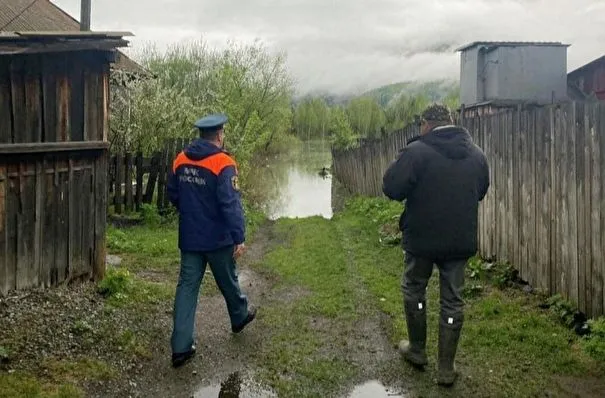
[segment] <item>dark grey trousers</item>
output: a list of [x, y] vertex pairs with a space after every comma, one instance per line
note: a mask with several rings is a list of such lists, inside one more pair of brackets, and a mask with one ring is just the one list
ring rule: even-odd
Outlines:
[[461, 328], [463, 320], [464, 301], [462, 297], [462, 290], [464, 286], [465, 270], [468, 259], [449, 261], [435, 261], [431, 259], [416, 257], [410, 253], [405, 253], [405, 259], [406, 267], [403, 276], [402, 287], [406, 308], [413, 308], [421, 312], [426, 311], [426, 289], [433, 270], [434, 264], [438, 266], [440, 281], [440, 322], [445, 326], [454, 329]]

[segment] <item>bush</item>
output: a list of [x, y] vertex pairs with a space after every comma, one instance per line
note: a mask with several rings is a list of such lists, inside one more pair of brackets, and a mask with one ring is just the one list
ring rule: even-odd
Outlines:
[[590, 328], [591, 334], [583, 338], [582, 343], [583, 349], [593, 358], [600, 361], [605, 362], [605, 317], [602, 317], [596, 320], [589, 320], [588, 324]]

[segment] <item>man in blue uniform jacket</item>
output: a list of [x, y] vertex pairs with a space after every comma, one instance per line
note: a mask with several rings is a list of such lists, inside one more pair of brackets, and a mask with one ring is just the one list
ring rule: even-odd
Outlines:
[[173, 330], [171, 341], [173, 367], [179, 367], [195, 355], [194, 336], [195, 317], [200, 288], [207, 264], [211, 267], [214, 278], [226, 302], [233, 333], [239, 333], [256, 317], [256, 309], [248, 304], [248, 298], [241, 292], [236, 269], [236, 259], [245, 251], [245, 223], [238, 182], [237, 165], [231, 156], [223, 150], [224, 132], [223, 126], [228, 120], [225, 115], [217, 114], [202, 118], [195, 123], [201, 136], [179, 154], [174, 161], [167, 188], [170, 201], [179, 212], [179, 248], [181, 252], [181, 264], [174, 305]]

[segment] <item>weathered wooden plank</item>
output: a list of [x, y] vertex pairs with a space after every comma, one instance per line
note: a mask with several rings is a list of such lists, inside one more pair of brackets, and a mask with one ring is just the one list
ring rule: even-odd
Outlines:
[[70, 67], [66, 56], [58, 62], [58, 67], [62, 72], [57, 74], [56, 79], [56, 87], [57, 115], [56, 140], [61, 142], [70, 141], [72, 133], [71, 116], [71, 110], [70, 105], [72, 101], [72, 95], [70, 81], [66, 72]]
[[586, 287], [589, 304], [588, 315], [594, 315], [602, 313], [602, 295], [603, 283], [598, 264], [602, 261], [600, 254], [601, 250], [598, 246], [598, 239], [594, 236], [600, 236], [601, 232], [599, 223], [600, 215], [600, 183], [601, 173], [598, 167], [600, 159], [600, 149], [595, 129], [596, 125], [595, 120], [595, 106], [591, 104], [585, 104], [584, 123], [585, 145], [584, 149], [586, 177], [585, 193], [586, 217], [585, 221], [587, 228], [586, 237], [585, 235], [586, 251], [590, 254], [590, 258], [586, 263], [587, 270], [586, 283]]
[[538, 243], [537, 234], [539, 229], [538, 224], [539, 211], [538, 207], [540, 194], [540, 190], [538, 186], [538, 181], [537, 174], [544, 174], [542, 169], [538, 170], [537, 167], [538, 160], [537, 156], [537, 140], [541, 139], [541, 133], [537, 129], [539, 113], [532, 113], [532, 128], [530, 140], [531, 152], [530, 151], [531, 159], [530, 169], [531, 181], [531, 185], [530, 183], [532, 198], [531, 199], [531, 218], [532, 220], [530, 232], [531, 240], [530, 244], [531, 254], [531, 260], [533, 272], [533, 280], [534, 286], [538, 286], [539, 272]]
[[538, 273], [539, 277], [537, 286], [543, 293], [548, 294], [550, 291], [550, 277], [551, 271], [550, 267], [552, 259], [551, 254], [551, 223], [550, 221], [552, 188], [551, 181], [551, 146], [549, 118], [549, 111], [543, 108], [539, 111], [536, 129], [536, 142], [537, 168], [536, 173], [538, 177], [537, 184], [537, 206], [540, 206], [537, 210], [538, 224], [537, 223], [538, 255]]
[[116, 172], [114, 190], [115, 199], [114, 202], [114, 209], [116, 214], [121, 214], [122, 210], [123, 198], [122, 185], [124, 178], [124, 158], [122, 154], [118, 154], [115, 158], [115, 168]]
[[84, 78], [85, 69], [82, 64], [82, 60], [72, 60], [72, 64], [69, 70], [68, 75], [71, 92], [69, 105], [70, 109], [70, 120], [71, 132], [70, 141], [83, 141], [85, 136], [84, 133], [85, 115]]
[[76, 260], [75, 255], [77, 248], [77, 243], [76, 239], [78, 234], [77, 227], [77, 205], [76, 201], [80, 199], [78, 197], [76, 176], [73, 167], [73, 160], [68, 158], [68, 179], [67, 184], [68, 188], [67, 193], [67, 216], [68, 232], [67, 255], [68, 260], [67, 275], [67, 281], [71, 281], [76, 275]]
[[106, 184], [109, 152], [105, 150], [95, 161], [94, 177], [95, 185], [95, 191], [94, 196], [95, 200], [94, 211], [95, 217], [94, 232], [94, 250], [93, 279], [100, 280], [104, 277], [105, 271], [106, 245], [106, 239], [105, 235], [107, 211], [107, 195]]
[[57, 88], [56, 73], [57, 69], [55, 65], [56, 59], [54, 60], [46, 60], [43, 65], [42, 88], [42, 99], [43, 119], [42, 128], [43, 126], [42, 142], [57, 142], [57, 136], [58, 114]]
[[166, 191], [167, 187], [167, 176], [170, 166], [172, 162], [171, 154], [173, 150], [174, 144], [173, 140], [169, 139], [164, 142], [162, 161], [160, 165], [160, 171], [158, 181], [158, 198], [157, 205], [159, 210], [162, 211], [167, 208], [168, 196]]
[[[82, 195], [83, 199], [80, 207], [81, 217], [82, 238], [81, 245], [81, 255], [82, 277], [88, 280], [93, 276], [93, 254], [95, 231], [95, 201], [93, 197], [94, 189], [94, 183], [91, 168], [86, 168], [82, 174]], [[86, 161], [95, 162], [91, 159]]]
[[585, 107], [581, 102], [576, 105], [576, 117], [574, 121], [576, 130], [576, 187], [577, 185], [576, 197], [577, 203], [576, 214], [578, 226], [577, 234], [578, 252], [578, 305], [581, 310], [589, 313], [591, 305], [590, 290], [585, 283], [588, 276], [587, 261], [590, 265], [591, 258], [589, 234], [588, 228], [590, 223], [586, 223], [586, 214], [589, 213], [590, 205], [590, 201], [586, 194], [589, 174], [590, 170], [585, 168], [586, 164], [585, 147], [586, 143], [585, 114]]
[[143, 168], [144, 160], [143, 155], [140, 151], [136, 153], [135, 161], [136, 183], [135, 203], [135, 207], [137, 212], [141, 210], [141, 206], [143, 202], [143, 192], [144, 166]]
[[132, 212], [134, 208], [133, 197], [133, 189], [132, 185], [133, 181], [133, 159], [132, 155], [129, 151], [128, 153], [126, 153], [124, 158], [125, 166], [125, 204], [126, 212]]
[[33, 68], [31, 72], [25, 74], [24, 82], [25, 98], [25, 103], [26, 107], [21, 111], [25, 113], [25, 126], [26, 142], [43, 142], [42, 130], [44, 119], [42, 109], [42, 81], [38, 72], [41, 70], [41, 63], [38, 56], [29, 58], [28, 68]]
[[[14, 178], [7, 178], [5, 187], [6, 191], [6, 199], [5, 209], [6, 207], [5, 220], [6, 227], [5, 234], [5, 248], [6, 256], [5, 260], [6, 278], [4, 285], [7, 292], [16, 289], [17, 285], [17, 269], [18, 259], [17, 252], [18, 232], [17, 227], [19, 207], [19, 188], [18, 181]], [[6, 168], [7, 174], [19, 170], [18, 164], [8, 164]]]
[[18, 191], [17, 193], [19, 206], [17, 216], [17, 228], [18, 232], [17, 251], [17, 289], [23, 289], [32, 287], [37, 285], [37, 267], [34, 263], [35, 237], [35, 177], [27, 177], [23, 175], [25, 170], [28, 166], [25, 162], [20, 162], [19, 166]]
[[[44, 164], [44, 175], [43, 179], [44, 189], [43, 193], [44, 203], [42, 237], [42, 266], [44, 271], [42, 276], [44, 287], [54, 286], [57, 282], [57, 268], [55, 250], [57, 240], [62, 238], [55, 234], [55, 223], [58, 222], [56, 202], [56, 188], [54, 184], [54, 169], [49, 174], [48, 169]], [[54, 159], [51, 158], [50, 162], [54, 163]]]
[[69, 192], [69, 176], [68, 172], [59, 172], [60, 166], [67, 165], [65, 161], [60, 162], [56, 161], [55, 166], [55, 190], [56, 196], [57, 218], [55, 225], [56, 229], [57, 243], [55, 250], [56, 279], [59, 284], [68, 278], [69, 266], [69, 202], [68, 198]]
[[570, 297], [573, 302], [579, 304], [579, 281], [578, 236], [578, 224], [577, 211], [578, 207], [577, 194], [577, 168], [576, 145], [578, 133], [576, 126], [577, 115], [576, 110], [576, 103], [572, 103], [567, 119], [568, 133], [568, 152], [570, 168], [567, 170], [568, 174], [569, 216], [570, 223], [569, 228], [569, 248], [570, 252], [569, 256], [570, 260]]
[[569, 224], [568, 209], [566, 203], [567, 192], [566, 175], [567, 162], [566, 149], [567, 144], [565, 124], [562, 110], [558, 107], [555, 112], [555, 122], [556, 158], [557, 160], [555, 174], [557, 183], [555, 196], [556, 202], [555, 211], [552, 216], [556, 224], [556, 242], [555, 246], [557, 257], [555, 280], [555, 291], [559, 293], [564, 297], [568, 298], [567, 279], [569, 274], [566, 274], [564, 265], [568, 263], [568, 251], [565, 244], [564, 234], [565, 228]]
[[150, 174], [148, 180], [144, 197], [143, 202], [148, 204], [152, 203], [154, 194], [156, 190], [156, 183], [158, 178], [160, 166], [161, 158], [162, 156], [160, 152], [154, 153], [150, 163], [151, 163], [150, 168]]
[[503, 237], [505, 240], [504, 246], [506, 251], [506, 259], [511, 262], [513, 262], [514, 255], [515, 235], [515, 219], [512, 215], [514, 210], [513, 195], [513, 190], [515, 183], [513, 179], [514, 157], [513, 158], [514, 148], [514, 143], [515, 137], [518, 133], [515, 128], [516, 117], [514, 113], [508, 112], [506, 114], [506, 125], [505, 129], [506, 169], [505, 174], [506, 178], [505, 205], [506, 224], [505, 227], [506, 233]]
[[[595, 105], [597, 115], [595, 120], [596, 124], [595, 130], [599, 145], [600, 165], [598, 168], [601, 174], [599, 179], [600, 183], [600, 205], [601, 220], [600, 224], [601, 232], [601, 240], [600, 244], [601, 250], [598, 256], [601, 260], [597, 266], [600, 272], [596, 272], [600, 275], [600, 279], [595, 282], [603, 287], [603, 305], [601, 313], [605, 313], [605, 104], [600, 103]], [[593, 185], [598, 186], [599, 184], [595, 184]]]
[[0, 144], [5, 143], [13, 143], [13, 135], [12, 116], [13, 112], [12, 105], [12, 90], [10, 76], [10, 71], [8, 58], [0, 58]]
[[32, 271], [35, 275], [36, 285], [44, 285], [46, 272], [45, 265], [42, 261], [42, 251], [45, 238], [43, 234], [44, 209], [43, 192], [45, 178], [42, 159], [38, 159], [35, 163], [35, 167], [36, 173], [34, 181], [35, 196], [34, 197], [34, 205], [35, 209], [34, 216], [34, 250]]
[[13, 135], [13, 142], [17, 143], [30, 142], [27, 135], [26, 105], [25, 84], [26, 67], [22, 59], [15, 58], [11, 64], [10, 76], [11, 82], [12, 117]]
[[12, 271], [9, 270], [9, 263], [8, 258], [9, 254], [8, 223], [7, 216], [10, 216], [7, 212], [8, 202], [8, 188], [9, 184], [6, 164], [0, 162], [0, 295], [6, 295], [10, 289], [9, 282], [9, 275]]

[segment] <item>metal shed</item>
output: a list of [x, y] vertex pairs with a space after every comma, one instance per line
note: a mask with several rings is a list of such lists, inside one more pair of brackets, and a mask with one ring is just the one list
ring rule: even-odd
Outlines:
[[18, 32], [0, 34], [0, 295], [10, 291], [42, 286], [48, 287], [72, 281], [103, 277], [105, 268], [105, 238], [107, 195], [109, 69], [117, 48], [128, 46], [123, 37], [130, 33], [86, 32]]

